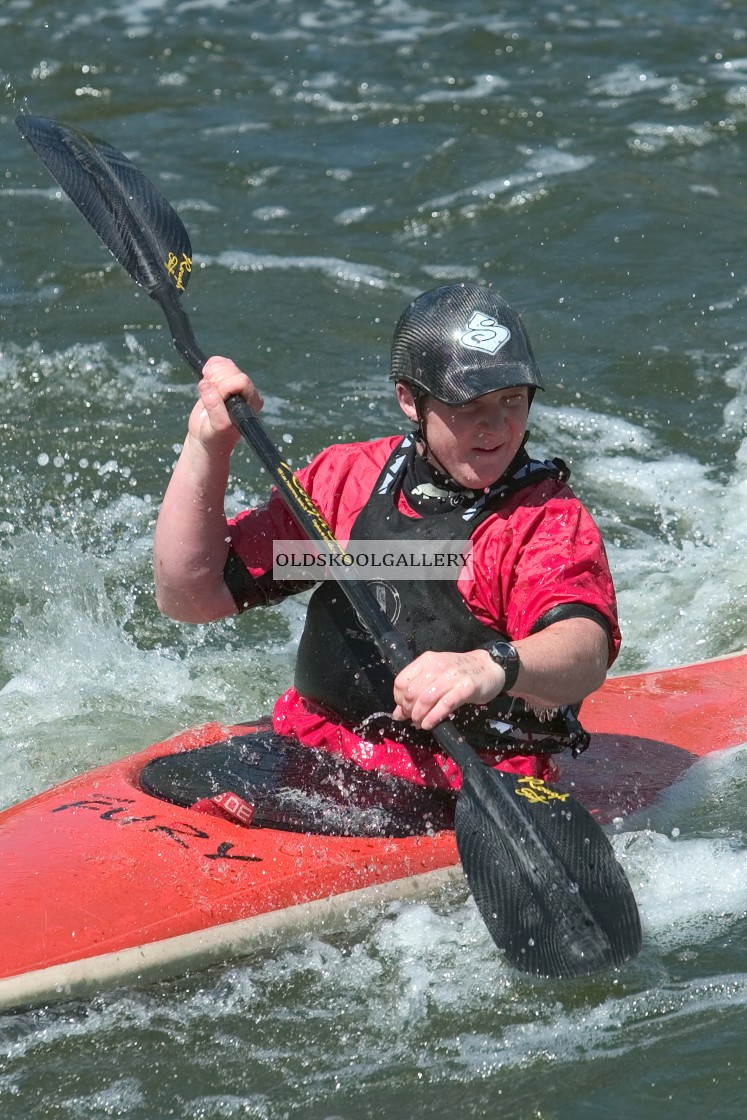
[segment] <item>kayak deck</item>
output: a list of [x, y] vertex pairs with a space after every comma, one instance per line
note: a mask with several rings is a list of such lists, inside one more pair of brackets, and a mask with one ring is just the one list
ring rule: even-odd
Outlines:
[[[22, 997], [34, 974], [46, 969], [48, 976], [35, 978], [42, 998], [53, 998], [60, 984], [64, 993], [89, 990], [88, 969], [70, 969], [73, 963], [109, 955], [302, 906], [455, 865], [457, 857], [453, 832], [399, 838], [331, 836], [246, 827], [202, 812], [172, 805], [143, 791], [137, 782], [144, 764], [157, 757], [199, 748], [253, 728], [209, 724], [62, 784], [0, 814], [0, 849], [5, 885], [0, 903], [0, 977], [26, 977], [20, 987]], [[16, 1005], [18, 986], [0, 978], [0, 1007]], [[146, 954], [141, 951], [127, 965], [125, 975], [145, 975]], [[189, 946], [191, 959], [200, 959], [200, 944]], [[223, 931], [234, 940], [237, 932]]]
[[584, 702], [582, 717], [584, 725], [592, 734], [591, 748], [575, 761], [563, 761], [560, 785], [592, 809], [604, 823], [646, 807], [691, 766], [695, 758], [747, 742], [747, 652], [743, 652], [674, 668], [610, 678], [601, 689]]
[[[453, 831], [443, 830], [421, 835], [329, 835], [268, 827], [249, 827], [163, 800], [142, 788], [140, 775], [154, 760], [204, 748], [233, 736], [241, 739], [257, 729], [252, 723], [228, 728], [215, 722], [151, 746], [137, 754], [82, 775], [0, 813], [0, 849], [5, 885], [0, 902], [0, 1009], [96, 991], [113, 984], [143, 982], [235, 956], [262, 942], [278, 943], [281, 929], [301, 925], [325, 928], [361, 902], [419, 893], [461, 875]], [[584, 723], [592, 733], [591, 749], [576, 761], [564, 758], [561, 784], [605, 822], [649, 804], [701, 755], [747, 742], [747, 652], [690, 666], [611, 679], [584, 705]]]

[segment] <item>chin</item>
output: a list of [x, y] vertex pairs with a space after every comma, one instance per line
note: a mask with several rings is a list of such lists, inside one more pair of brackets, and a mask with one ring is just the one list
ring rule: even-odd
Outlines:
[[467, 489], [480, 490], [486, 489], [496, 482], [499, 475], [494, 477], [492, 473], [490, 475], [478, 474], [474, 472], [470, 472], [455, 479], [459, 484]]
[[469, 469], [464, 472], [464, 480], [461, 485], [474, 489], [485, 489], [491, 486], [499, 479], [506, 469], [505, 465], [501, 464], [496, 467], [493, 463], [489, 466], [486, 464], [482, 469], [476, 468]]

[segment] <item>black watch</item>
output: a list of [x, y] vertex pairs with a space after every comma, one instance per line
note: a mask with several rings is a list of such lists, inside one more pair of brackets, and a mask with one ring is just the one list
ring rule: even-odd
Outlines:
[[505, 682], [501, 694], [508, 693], [515, 684], [518, 677], [520, 666], [520, 659], [519, 654], [514, 645], [506, 641], [500, 640], [490, 644], [486, 648], [489, 655], [495, 662], [503, 668], [505, 675]]

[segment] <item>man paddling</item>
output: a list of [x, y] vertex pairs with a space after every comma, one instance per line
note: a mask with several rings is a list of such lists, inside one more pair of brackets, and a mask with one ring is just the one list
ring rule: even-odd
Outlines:
[[[471, 545], [471, 566], [443, 580], [385, 580], [381, 601], [416, 656], [395, 680], [334, 580], [323, 580], [311, 597], [297, 658], [294, 686], [280, 697], [272, 714], [275, 730], [308, 745], [337, 752], [367, 768], [385, 770], [422, 785], [457, 788], [460, 768], [438, 750], [428, 731], [450, 716], [487, 761], [511, 771], [553, 779], [558, 772], [552, 756], [563, 749], [582, 750], [588, 740], [577, 719], [578, 704], [601, 684], [620, 646], [614, 591], [601, 537], [590, 516], [566, 484], [567, 470], [559, 460], [537, 463], [525, 450], [527, 414], [535, 391], [543, 387], [525, 330], [514, 310], [493, 290], [477, 284], [451, 284], [423, 294], [406, 309], [395, 329], [391, 373], [401, 410], [415, 428], [409, 435], [327, 448], [297, 475], [340, 541], [447, 541]], [[273, 542], [298, 540], [300, 534], [277, 492], [265, 505], [227, 521], [223, 509], [231, 453], [238, 439], [224, 403], [237, 392], [258, 412], [263, 402], [253, 383], [228, 358], [214, 357], [206, 364], [184, 446], [165, 496], [155, 534], [155, 580], [159, 608], [171, 617], [198, 624], [281, 599], [306, 585], [280, 579], [273, 569]]]

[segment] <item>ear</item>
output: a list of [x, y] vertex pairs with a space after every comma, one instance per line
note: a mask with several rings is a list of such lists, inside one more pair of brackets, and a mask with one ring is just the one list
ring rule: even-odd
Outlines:
[[418, 424], [418, 415], [413, 395], [409, 386], [402, 382], [397, 382], [395, 386], [399, 405], [406, 417], [414, 424]]

